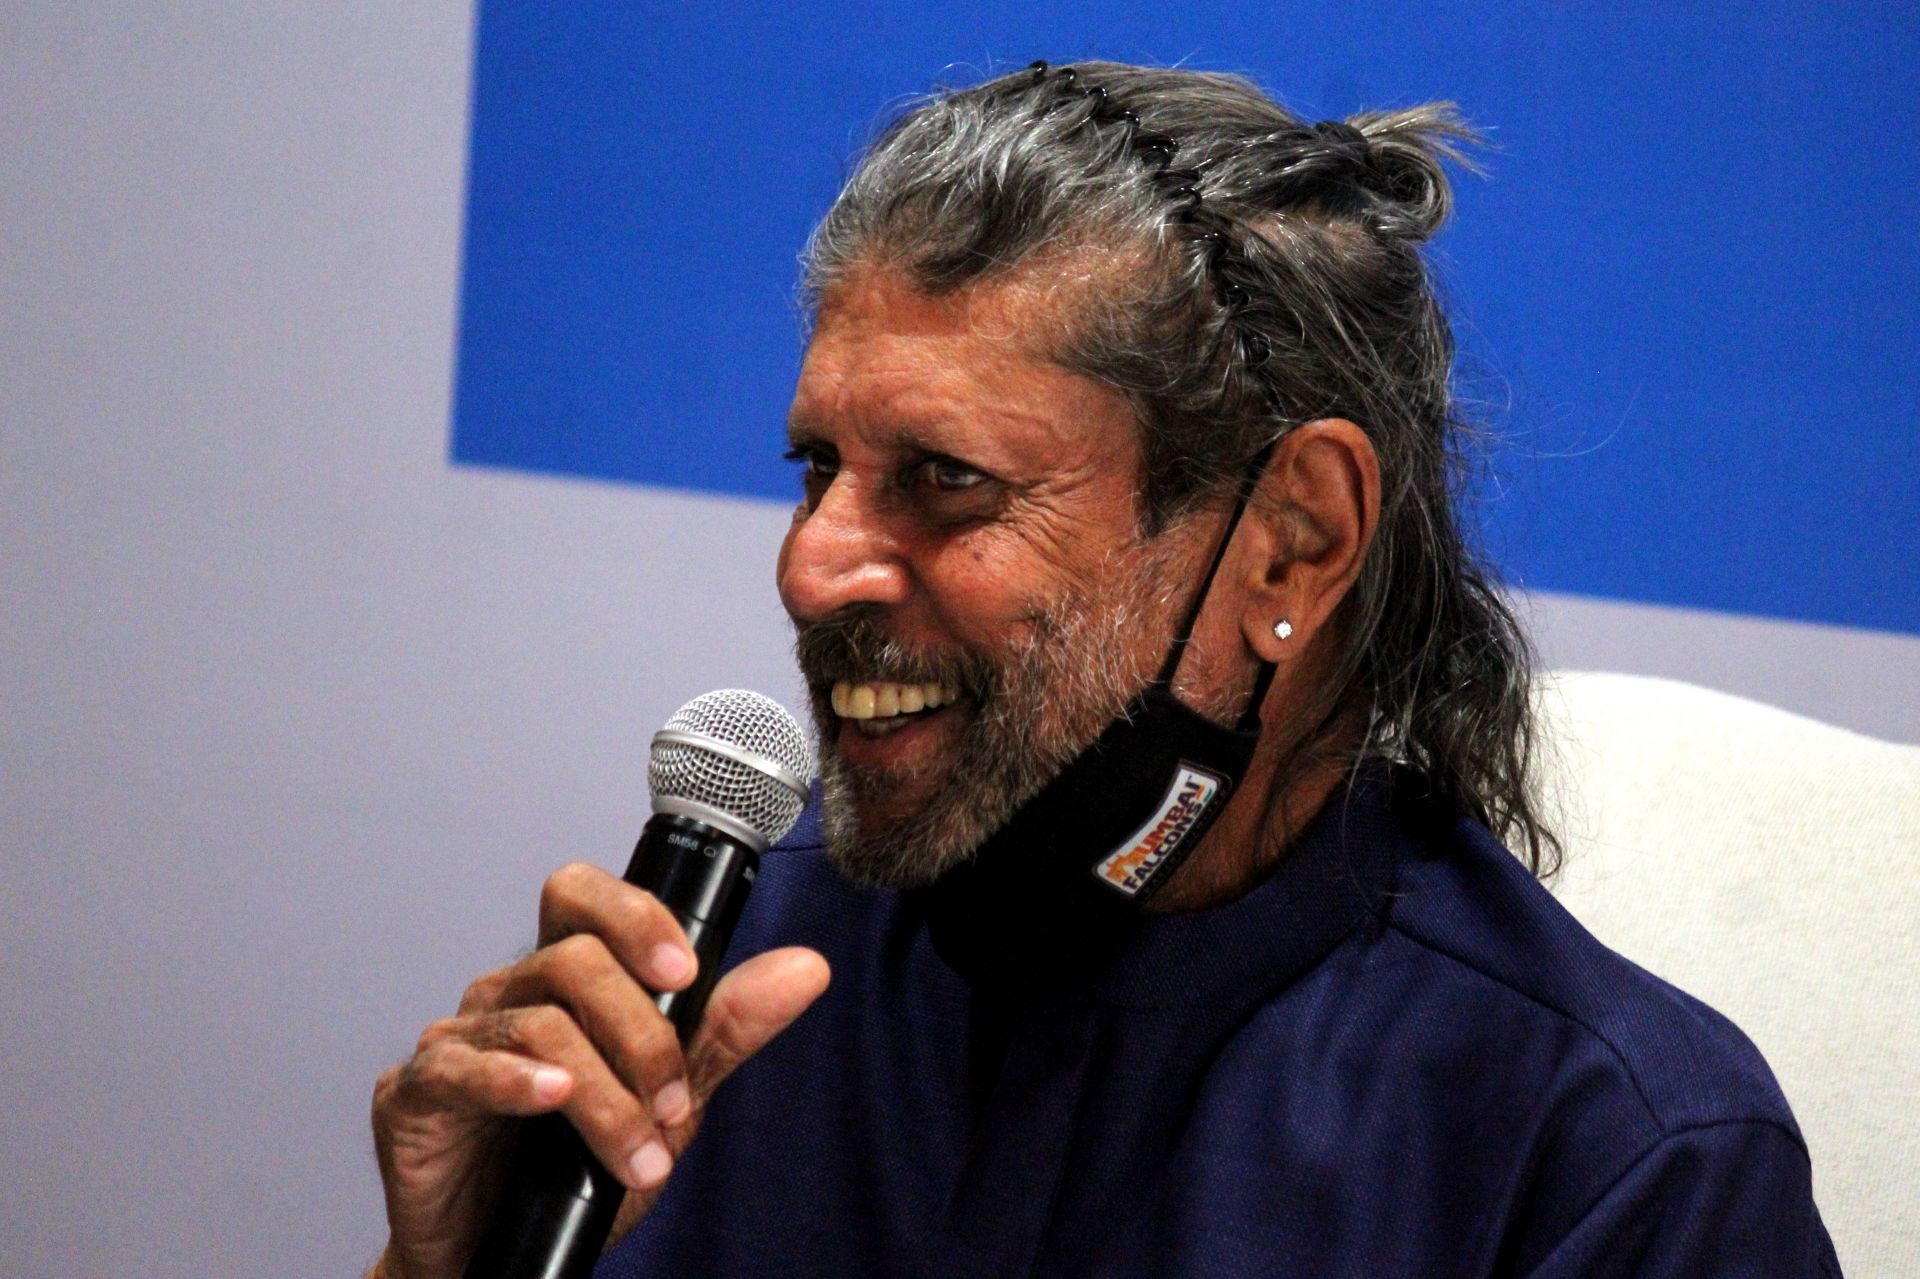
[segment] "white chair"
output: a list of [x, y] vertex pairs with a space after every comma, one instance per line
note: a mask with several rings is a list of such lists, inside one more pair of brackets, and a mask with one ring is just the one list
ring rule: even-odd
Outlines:
[[1555, 894], [1603, 943], [1728, 1015], [1753, 1039], [1774, 1069], [1811, 1149], [1816, 1199], [1849, 1279], [1903, 1279], [1920, 1274], [1920, 748], [1877, 741], [1761, 704], [1673, 681], [1611, 674], [1569, 673], [1544, 678], [1539, 699], [1548, 737], [1547, 803], [1569, 852]]

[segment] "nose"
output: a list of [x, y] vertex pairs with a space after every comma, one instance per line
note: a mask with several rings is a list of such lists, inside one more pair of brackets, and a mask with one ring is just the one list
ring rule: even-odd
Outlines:
[[814, 507], [798, 509], [781, 548], [778, 572], [780, 593], [787, 611], [797, 622], [821, 622], [857, 605], [897, 605], [908, 599], [910, 576], [900, 539], [851, 476], [844, 473], [832, 480]]

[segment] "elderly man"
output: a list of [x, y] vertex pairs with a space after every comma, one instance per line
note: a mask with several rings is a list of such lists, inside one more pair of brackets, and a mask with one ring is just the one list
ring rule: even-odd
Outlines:
[[807, 264], [816, 320], [789, 423], [804, 490], [778, 564], [819, 729], [823, 799], [788, 849], [770, 857], [702, 1027], [683, 1055], [652, 997], [690, 981], [692, 954], [658, 902], [598, 870], [570, 866], [548, 882], [534, 954], [480, 981], [377, 1087], [374, 1117], [393, 1233], [377, 1272], [412, 1279], [460, 1274], [500, 1176], [506, 1117], [559, 1111], [630, 1189], [602, 1275], [1803, 1275], [1837, 1272], [1792, 1116], [1755, 1051], [1728, 1022], [1598, 946], [1537, 884], [1557, 852], [1529, 796], [1526, 646], [1456, 530], [1450, 336], [1419, 252], [1449, 209], [1441, 163], [1471, 136], [1445, 107], [1308, 125], [1233, 77], [1092, 64], [1029, 68], [918, 106], [872, 147], [812, 241]]

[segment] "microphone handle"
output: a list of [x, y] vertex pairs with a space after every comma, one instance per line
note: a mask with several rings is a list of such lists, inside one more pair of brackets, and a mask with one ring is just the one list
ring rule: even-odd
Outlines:
[[[557, 1112], [523, 1122], [507, 1177], [489, 1225], [465, 1271], [465, 1279], [588, 1279], [606, 1243], [627, 1188], [600, 1163], [570, 1124]], [[686, 1045], [698, 1025], [718, 975], [719, 965], [759, 867], [758, 851], [718, 829], [688, 817], [657, 813], [646, 824], [623, 878], [654, 894], [679, 920], [698, 959], [698, 974], [687, 989], [658, 995], [656, 1003]]]

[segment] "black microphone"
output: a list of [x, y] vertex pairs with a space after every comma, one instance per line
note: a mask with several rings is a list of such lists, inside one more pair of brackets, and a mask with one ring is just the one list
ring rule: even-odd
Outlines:
[[[698, 973], [689, 988], [659, 995], [656, 1003], [686, 1044], [699, 1023], [726, 947], [757, 871], [761, 853], [792, 829], [809, 792], [810, 752], [797, 722], [783, 707], [756, 692], [721, 689], [683, 705], [653, 739], [648, 767], [653, 810], [626, 870], [625, 880], [652, 893], [676, 916], [698, 959]], [[627, 1189], [598, 1160], [564, 1117], [551, 1113], [523, 1123], [499, 1201], [465, 1273], [466, 1279], [588, 1279], [610, 1233]]]

